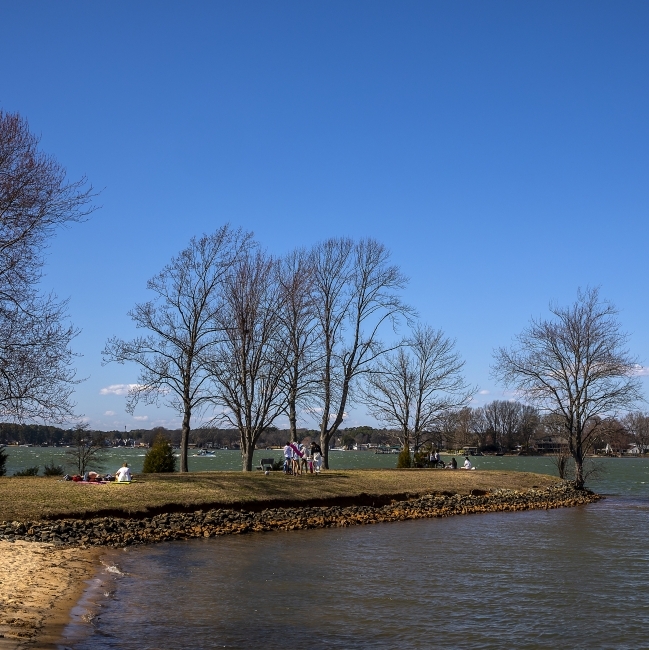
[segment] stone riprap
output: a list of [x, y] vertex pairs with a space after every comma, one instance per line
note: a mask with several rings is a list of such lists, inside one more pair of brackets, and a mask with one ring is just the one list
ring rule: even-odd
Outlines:
[[0, 539], [11, 541], [18, 540], [53, 543], [57, 545], [95, 546], [118, 547], [192, 538], [277, 530], [291, 530], [336, 527], [480, 513], [573, 507], [597, 501], [599, 496], [587, 490], [575, 490], [569, 483], [560, 483], [548, 488], [519, 491], [511, 490], [497, 490], [487, 493], [476, 491], [470, 495], [446, 494], [433, 494], [376, 507], [363, 505], [318, 507], [269, 508], [258, 512], [230, 509], [199, 510], [185, 513], [162, 514], [147, 518], [107, 517], [84, 519], [63, 519], [45, 522], [0, 522]]

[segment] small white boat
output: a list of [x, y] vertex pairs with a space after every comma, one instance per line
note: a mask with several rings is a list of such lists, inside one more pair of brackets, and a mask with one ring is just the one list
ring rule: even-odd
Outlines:
[[201, 449], [198, 453], [193, 456], [196, 457], [213, 457], [215, 456], [215, 452], [211, 450]]

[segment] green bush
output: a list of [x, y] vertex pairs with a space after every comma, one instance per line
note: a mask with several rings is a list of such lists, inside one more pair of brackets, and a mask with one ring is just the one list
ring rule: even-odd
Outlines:
[[13, 476], [20, 477], [29, 477], [38, 476], [39, 470], [39, 466], [33, 466], [20, 471], [15, 472]]
[[60, 465], [54, 465], [54, 460], [52, 459], [50, 465], [46, 464], [44, 467], [44, 476], [48, 477], [61, 476], [65, 475], [64, 467]]
[[6, 463], [8, 456], [6, 452], [5, 453], [5, 448], [4, 446], [0, 446], [0, 476], [4, 476], [6, 473]]
[[410, 453], [409, 447], [405, 446], [399, 454], [397, 460], [397, 468], [408, 468], [412, 467], [412, 461]]
[[160, 435], [155, 440], [152, 446], [147, 453], [144, 460], [143, 469], [143, 473], [167, 473], [176, 471], [176, 459], [173, 453], [172, 447], [168, 441], [164, 437]]

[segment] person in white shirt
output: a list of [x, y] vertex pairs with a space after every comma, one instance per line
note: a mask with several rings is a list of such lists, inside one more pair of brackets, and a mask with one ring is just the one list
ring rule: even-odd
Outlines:
[[291, 473], [292, 465], [292, 449], [289, 442], [286, 442], [284, 449], [284, 472], [287, 474]]
[[465, 459], [463, 469], [468, 470], [472, 469], [472, 465], [470, 461], [468, 456], [465, 456]]
[[122, 467], [116, 472], [115, 477], [118, 482], [131, 482], [131, 473], [127, 463], [124, 463]]

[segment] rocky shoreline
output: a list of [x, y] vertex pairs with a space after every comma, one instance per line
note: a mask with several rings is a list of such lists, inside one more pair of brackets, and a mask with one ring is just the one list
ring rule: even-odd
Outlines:
[[572, 507], [596, 501], [601, 497], [587, 490], [576, 490], [568, 483], [560, 483], [549, 488], [520, 491], [499, 489], [488, 493], [474, 489], [471, 495], [447, 494], [433, 494], [379, 506], [362, 505], [318, 507], [308, 506], [285, 508], [268, 508], [257, 512], [223, 508], [182, 513], [168, 513], [146, 518], [102, 517], [87, 519], [63, 519], [45, 522], [0, 522], [0, 540], [12, 541], [45, 542], [63, 546], [93, 546], [118, 547], [223, 535], [278, 530], [292, 530], [337, 527], [467, 514]]

